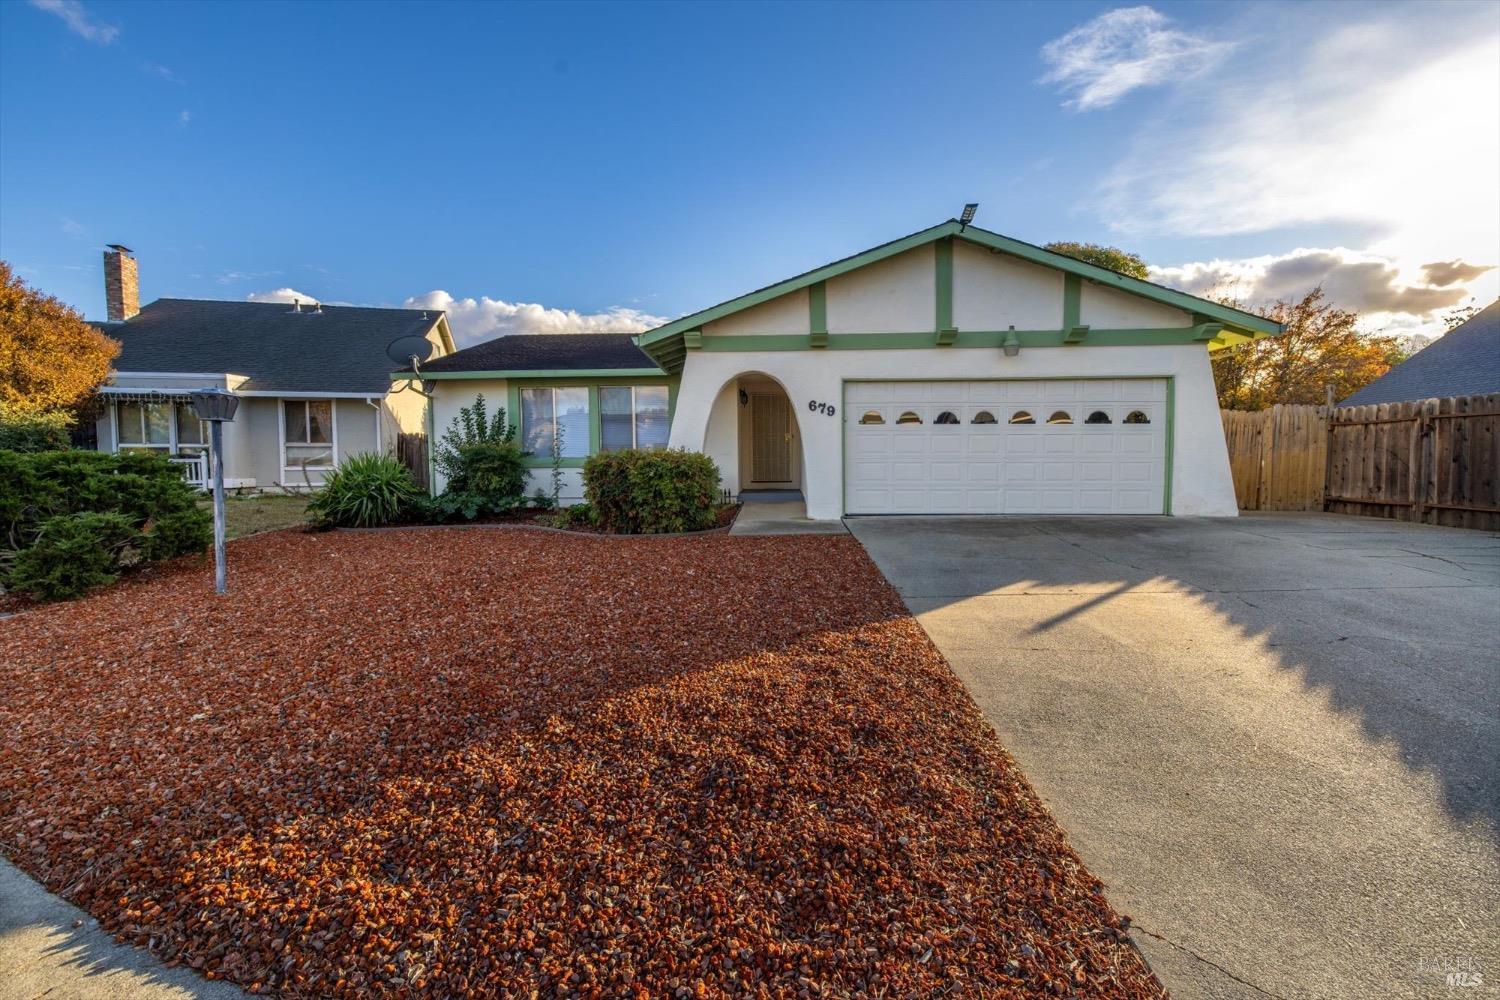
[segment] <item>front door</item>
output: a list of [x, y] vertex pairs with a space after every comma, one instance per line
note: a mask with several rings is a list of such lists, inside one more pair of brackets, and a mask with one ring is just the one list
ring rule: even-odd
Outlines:
[[750, 406], [752, 430], [751, 480], [754, 485], [789, 485], [793, 483], [792, 466], [793, 424], [788, 399], [783, 393], [752, 393]]

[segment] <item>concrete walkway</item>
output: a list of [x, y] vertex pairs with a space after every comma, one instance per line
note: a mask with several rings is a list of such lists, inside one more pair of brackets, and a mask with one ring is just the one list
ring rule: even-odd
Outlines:
[[228, 984], [206, 980], [184, 967], [167, 968], [145, 949], [115, 943], [93, 918], [48, 892], [5, 860], [0, 858], [0, 1000], [189, 1000], [238, 1000], [248, 995]]
[[846, 534], [847, 530], [842, 521], [821, 521], [809, 519], [806, 515], [805, 503], [799, 500], [767, 502], [745, 502], [729, 532], [733, 535]]
[[[1175, 997], [1495, 997], [1500, 982], [1500, 536], [1333, 515], [1253, 515], [1234, 519], [1102, 518], [851, 518], [848, 523], [956, 670], [1118, 908], [1134, 917], [1142, 950]], [[1447, 975], [1479, 971], [1483, 987], [1448, 986]]]

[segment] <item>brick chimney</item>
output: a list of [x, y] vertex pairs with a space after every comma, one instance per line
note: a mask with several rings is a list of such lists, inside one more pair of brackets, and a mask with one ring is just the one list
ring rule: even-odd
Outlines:
[[107, 306], [107, 319], [111, 322], [120, 322], [131, 319], [140, 312], [137, 262], [129, 248], [115, 244], [109, 246], [103, 255]]

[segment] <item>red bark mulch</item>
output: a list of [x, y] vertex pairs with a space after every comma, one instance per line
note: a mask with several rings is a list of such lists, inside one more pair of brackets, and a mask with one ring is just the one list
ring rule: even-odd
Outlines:
[[77, 603], [39, 607], [0, 624], [0, 840], [17, 864], [125, 938], [210, 975], [285, 996], [1025, 996], [1156, 997], [1164, 994], [1084, 868], [958, 682], [855, 541], [847, 537], [603, 539], [547, 533], [432, 530], [378, 534], [274, 532], [231, 543], [230, 596], [214, 599], [210, 569], [194, 561], [125, 582]]

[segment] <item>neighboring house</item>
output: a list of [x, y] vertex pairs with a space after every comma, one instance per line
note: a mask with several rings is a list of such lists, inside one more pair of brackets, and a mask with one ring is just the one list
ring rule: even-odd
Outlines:
[[138, 308], [137, 262], [126, 248], [114, 246], [104, 254], [109, 322], [95, 325], [123, 345], [110, 381], [99, 391], [105, 403], [97, 423], [97, 447], [102, 451], [153, 450], [186, 463], [190, 480], [202, 482], [207, 437], [188, 400], [191, 390], [211, 386], [228, 389], [242, 397], [235, 419], [224, 427], [226, 486], [272, 490], [315, 486], [346, 457], [363, 452], [394, 453], [400, 433], [424, 433], [425, 400], [415, 390], [390, 382], [388, 346], [402, 337], [422, 337], [431, 342], [434, 357], [454, 351], [447, 320], [441, 311], [160, 298], [143, 309]]
[[879, 513], [1160, 513], [1234, 516], [1237, 510], [1208, 352], [1231, 343], [1280, 333], [1275, 322], [951, 221], [687, 316], [640, 335], [519, 335], [494, 340], [420, 366], [433, 398], [432, 431], [439, 435], [478, 392], [506, 407], [532, 457], [532, 488], [547, 488], [554, 436], [562, 432], [563, 500], [581, 497], [580, 467], [588, 454], [616, 447], [667, 445], [705, 451], [719, 464], [725, 488], [736, 493], [764, 489], [800, 489], [812, 519]]
[[1500, 393], [1500, 300], [1496, 301], [1428, 346], [1341, 402], [1340, 407], [1412, 401], [1441, 397], [1459, 397]]

